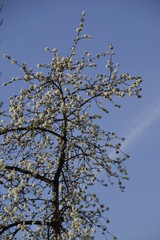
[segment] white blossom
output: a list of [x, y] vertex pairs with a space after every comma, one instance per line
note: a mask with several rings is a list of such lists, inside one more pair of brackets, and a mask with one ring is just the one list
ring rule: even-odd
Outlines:
[[49, 47], [45, 47], [45, 51], [49, 51], [50, 50]]
[[[117, 182], [120, 189], [124, 192], [123, 180], [129, 180], [125, 164], [129, 155], [121, 152], [123, 138], [108, 129], [103, 129], [101, 122], [109, 112], [107, 107], [109, 102], [120, 109], [117, 98], [132, 96], [140, 97], [141, 76], [132, 76], [128, 73], [120, 73], [119, 64], [114, 64], [113, 45], [109, 45], [109, 50], [93, 55], [86, 50], [82, 50], [82, 57], [77, 56], [77, 44], [87, 39], [91, 40], [91, 36], [87, 34], [81, 35], [84, 25], [85, 10], [83, 11], [80, 23], [76, 30], [77, 34], [69, 54], [61, 56], [55, 47], [52, 51], [47, 46], [44, 50], [52, 52], [52, 58], [48, 64], [37, 64], [37, 68], [45, 68], [43, 72], [35, 72], [31, 67], [28, 71], [26, 62], [19, 64], [16, 60], [4, 53], [4, 57], [10, 60], [12, 64], [18, 64], [23, 72], [23, 76], [14, 77], [2, 85], [6, 86], [16, 81], [20, 91], [15, 89], [15, 93], [10, 99], [10, 105], [8, 110], [2, 112], [0, 131], [1, 137], [0, 149], [1, 153], [0, 166], [0, 184], [1, 188], [0, 199], [0, 238], [4, 240], [9, 239], [18, 239], [18, 235], [24, 239], [72, 239], [95, 239], [96, 233], [101, 234], [101, 239], [107, 239], [109, 233], [107, 226], [109, 222], [108, 215], [109, 208], [103, 204], [93, 188], [97, 182], [104, 188]], [[101, 74], [97, 64], [101, 58], [105, 60], [100, 62], [104, 69]], [[107, 153], [114, 150], [116, 157], [112, 159]], [[100, 176], [101, 171], [104, 171], [104, 177]], [[26, 86], [21, 88], [23, 80]]]

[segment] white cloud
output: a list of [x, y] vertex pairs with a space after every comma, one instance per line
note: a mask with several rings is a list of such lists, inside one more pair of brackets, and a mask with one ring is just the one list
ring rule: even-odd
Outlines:
[[[123, 143], [121, 147], [121, 151], [126, 152], [126, 149], [134, 144], [141, 136], [154, 122], [159, 116], [160, 118], [160, 98], [158, 98], [147, 107], [134, 119], [129, 124], [126, 130], [120, 135], [125, 137], [125, 141]], [[115, 157], [115, 151], [111, 151], [109, 154], [110, 159]]]
[[125, 136], [126, 141], [123, 143], [122, 148], [123, 151], [130, 146], [136, 142], [147, 128], [154, 123], [155, 120], [159, 117], [160, 117], [160, 99], [155, 100], [157, 101], [151, 103], [146, 109], [139, 114], [139, 116], [134, 119], [129, 125], [123, 135]]

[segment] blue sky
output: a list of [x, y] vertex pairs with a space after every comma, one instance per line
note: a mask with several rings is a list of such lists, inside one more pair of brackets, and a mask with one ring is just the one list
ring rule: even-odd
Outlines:
[[[99, 190], [99, 194], [110, 208], [109, 216], [111, 221], [109, 230], [118, 237], [119, 240], [160, 240], [160, 189], [159, 185], [160, 181], [160, 176], [159, 172], [160, 166], [159, 148], [160, 144], [160, 130], [159, 126], [160, 118], [160, 72], [159, 68], [160, 60], [160, 1], [156, 0], [96, 0], [45, 0], [38, 0], [30, 1], [20, 0], [6, 1], [1, 16], [3, 16], [4, 22], [0, 29], [0, 70], [2, 71], [1, 82], [6, 81], [12, 77], [20, 74], [19, 69], [11, 64], [1, 56], [5, 53], [9, 54], [20, 62], [26, 61], [30, 67], [36, 67], [37, 63], [49, 61], [50, 57], [43, 49], [47, 46], [51, 48], [56, 47], [61, 55], [66, 55], [69, 51], [75, 36], [75, 30], [79, 23], [82, 10], [86, 10], [85, 32], [91, 34], [93, 38], [92, 42], [87, 42], [82, 46], [90, 50], [93, 54], [107, 50], [112, 41], [115, 51], [115, 62], [120, 62], [120, 72], [128, 72], [132, 75], [141, 75], [143, 79], [143, 84], [142, 99], [128, 98], [120, 102], [122, 106], [121, 110], [111, 108], [107, 119], [103, 120], [102, 124], [105, 129], [116, 131], [119, 135], [127, 137], [123, 147], [131, 156], [127, 163], [127, 167], [130, 175], [130, 180], [126, 185], [126, 190], [123, 194], [116, 186], [109, 188], [105, 193]], [[18, 90], [14, 87], [0, 88], [0, 100], [3, 100], [6, 106], [8, 97]], [[104, 70], [104, 66], [99, 66], [99, 72]]]

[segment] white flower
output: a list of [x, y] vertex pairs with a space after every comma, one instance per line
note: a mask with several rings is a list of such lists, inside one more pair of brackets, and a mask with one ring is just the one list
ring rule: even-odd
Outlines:
[[110, 44], [110, 48], [112, 51], [113, 47], [113, 46], [114, 45]]
[[32, 84], [30, 87], [30, 91], [34, 90], [36, 87], [37, 86]]
[[53, 54], [57, 52], [57, 49], [55, 47], [52, 51], [52, 55]]
[[16, 64], [18, 62], [14, 59], [12, 59], [11, 62], [12, 64]]
[[123, 97], [125, 96], [125, 92], [121, 92], [120, 96]]
[[3, 55], [4, 58], [8, 58], [9, 56], [6, 54]]
[[22, 179], [21, 184], [24, 188], [26, 185], [26, 183], [24, 179]]
[[82, 13], [83, 18], [86, 14], [84, 10], [83, 9]]
[[24, 67], [28, 66], [27, 65], [26, 61], [25, 63], [24, 61], [22, 65], [24, 66], [22, 67]]
[[86, 38], [89, 36], [86, 34], [84, 34], [83, 37]]
[[76, 28], [76, 32], [79, 33], [81, 30], [81, 28]]
[[6, 197], [8, 196], [4, 195], [2, 196], [3, 200], [6, 200], [8, 198]]
[[5, 163], [4, 159], [0, 159], [0, 168], [2, 171], [5, 167]]
[[49, 51], [50, 50], [49, 47], [45, 47], [45, 51]]

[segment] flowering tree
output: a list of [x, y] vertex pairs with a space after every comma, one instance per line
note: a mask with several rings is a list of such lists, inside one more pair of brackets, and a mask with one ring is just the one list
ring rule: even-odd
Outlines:
[[[119, 187], [123, 192], [124, 188], [122, 183], [123, 179], [128, 179], [127, 171], [123, 162], [130, 156], [121, 151], [121, 139], [114, 133], [101, 129], [99, 123], [101, 115], [109, 114], [105, 105], [107, 101], [112, 103], [116, 107], [121, 107], [113, 102], [116, 97], [122, 98], [128, 94], [139, 98], [141, 76], [131, 76], [127, 73], [118, 75], [119, 64], [114, 64], [112, 59], [114, 54], [112, 44], [107, 52], [93, 56], [85, 50], [81, 58], [77, 60], [76, 48], [78, 43], [84, 39], [92, 39], [87, 35], [82, 35], [85, 14], [83, 10], [80, 25], [76, 30], [77, 35], [72, 46], [70, 56], [62, 57], [57, 53], [57, 49], [50, 50], [47, 46], [46, 51], [50, 52], [52, 59], [49, 64], [38, 64], [37, 68], [44, 68], [43, 72], [34, 73], [33, 69], [27, 67], [26, 63], [21, 64], [4, 53], [4, 57], [8, 59], [14, 64], [19, 65], [25, 74], [21, 77], [14, 78], [3, 85], [13, 84], [13, 82], [22, 81], [23, 85], [19, 94], [11, 98], [9, 110], [1, 112], [0, 134], [1, 138], [0, 148], [1, 152], [0, 167], [0, 239], [55, 239], [94, 239], [95, 232], [98, 228], [102, 230], [102, 238], [106, 238], [111, 235], [115, 239], [108, 231], [107, 225], [109, 221], [106, 214], [109, 208], [104, 206], [91, 188], [97, 183], [105, 187], [112, 181], [117, 180]], [[91, 70], [97, 67], [98, 59], [107, 57], [105, 73], [93, 75]], [[115, 157], [111, 158], [108, 154], [109, 150], [115, 150]], [[92, 76], [85, 75], [89, 68]], [[99, 173], [104, 170], [103, 178]], [[102, 114], [94, 113], [97, 111]]]
[[[3, 6], [4, 5], [0, 3], [0, 13], [2, 10]], [[0, 21], [0, 27], [3, 23], [3, 18], [1, 18]], [[1, 77], [1, 73], [0, 71], [0, 75]], [[0, 102], [0, 104], [1, 104], [1, 103]]]

